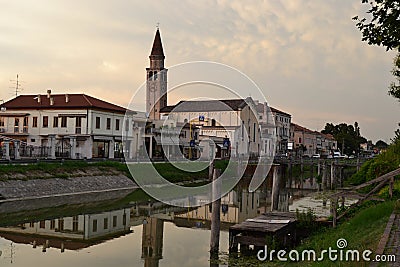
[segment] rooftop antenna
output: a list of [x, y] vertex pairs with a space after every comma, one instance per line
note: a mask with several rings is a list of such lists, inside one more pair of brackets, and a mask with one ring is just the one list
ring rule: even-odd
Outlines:
[[15, 89], [15, 93], [15, 97], [17, 97], [18, 93], [22, 91], [24, 89], [22, 88], [21, 87], [21, 81], [19, 81], [19, 76], [18, 73], [16, 76], [16, 80], [10, 80], [10, 82], [12, 82], [15, 86], [15, 88], [14, 87], [10, 87], [10, 88]]

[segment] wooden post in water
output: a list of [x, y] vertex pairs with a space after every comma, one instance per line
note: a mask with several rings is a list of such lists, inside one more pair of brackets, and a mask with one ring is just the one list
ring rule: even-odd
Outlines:
[[303, 160], [304, 160], [302, 156], [301, 161], [301, 170], [300, 174], [301, 172], [300, 183], [300, 189], [303, 190], [303, 186], [304, 174], [304, 164]]
[[335, 188], [336, 181], [335, 168], [335, 164], [332, 160], [331, 167], [331, 173], [330, 186], [331, 190]]
[[210, 259], [215, 259], [215, 256], [219, 257], [218, 256], [219, 249], [220, 229], [220, 213], [221, 201], [220, 197], [221, 189], [221, 185], [218, 183], [216, 181], [220, 175], [220, 170], [218, 169], [214, 169], [213, 175], [212, 194], [214, 201], [212, 202], [211, 221], [211, 230], [210, 253]]
[[209, 180], [211, 181], [213, 180], [214, 166], [215, 164], [213, 159], [210, 163], [209, 168]]
[[273, 165], [273, 181], [272, 186], [271, 205], [271, 211], [274, 211], [278, 209], [279, 197], [279, 183], [280, 179], [279, 174], [279, 169], [278, 171], [279, 166], [275, 165], [274, 167]]
[[327, 179], [326, 175], [327, 177], [326, 167], [326, 163], [324, 160], [322, 167], [322, 187], [323, 191], [325, 191], [327, 187]]
[[290, 158], [289, 167], [289, 172], [288, 170], [289, 176], [289, 188], [292, 189], [293, 183], [293, 171], [292, 158]]
[[332, 220], [332, 224], [333, 228], [336, 228], [337, 222], [337, 198], [332, 198], [331, 200], [331, 204]]

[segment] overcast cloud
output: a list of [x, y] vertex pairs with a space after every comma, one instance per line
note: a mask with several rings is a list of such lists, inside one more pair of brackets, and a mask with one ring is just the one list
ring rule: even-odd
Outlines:
[[[356, 15], [363, 15], [366, 9], [359, 0], [323, 0], [217, 1], [102, 1], [98, 0], [74, 1], [27, 0], [11, 1], [0, 0], [0, 99], [8, 100], [13, 97], [10, 80], [18, 73], [23, 81], [24, 94], [44, 93], [50, 87], [54, 93], [65, 93], [82, 92], [126, 107], [134, 91], [144, 82], [145, 72], [157, 22], [159, 22], [166, 60], [166, 67], [184, 62], [198, 60], [209, 60], [223, 63], [241, 70], [257, 83], [272, 106], [292, 114], [293, 121], [315, 130], [322, 130], [326, 122], [359, 122], [363, 136], [375, 141], [379, 139], [389, 141], [399, 121], [399, 103], [387, 95], [387, 87], [393, 79], [391, 75], [393, 52], [387, 52], [382, 47], [371, 47], [361, 41], [361, 36], [351, 18]], [[179, 99], [170, 99], [170, 105]], [[190, 91], [184, 97], [190, 97]]]

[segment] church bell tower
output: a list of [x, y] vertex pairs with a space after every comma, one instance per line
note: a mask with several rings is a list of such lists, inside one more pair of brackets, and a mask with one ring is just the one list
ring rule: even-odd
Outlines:
[[150, 120], [160, 120], [160, 111], [163, 107], [167, 106], [167, 69], [164, 68], [164, 60], [165, 58], [162, 45], [159, 28], [157, 28], [150, 56], [150, 67], [146, 69], [147, 73], [146, 84], [146, 111]]

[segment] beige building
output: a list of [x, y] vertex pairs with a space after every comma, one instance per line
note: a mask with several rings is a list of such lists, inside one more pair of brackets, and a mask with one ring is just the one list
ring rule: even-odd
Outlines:
[[[49, 89], [45, 95], [21, 95], [2, 104], [0, 114], [0, 138], [3, 158], [37, 157], [82, 159], [87, 158], [108, 158], [123, 157], [124, 151], [129, 158], [135, 158], [139, 151], [146, 118], [144, 113], [132, 111], [128, 111], [124, 108], [84, 94], [53, 94]], [[126, 138], [124, 144], [122, 138], [123, 133]]]
[[318, 154], [323, 157], [330, 155], [333, 151], [337, 149], [337, 141], [330, 135], [323, 134], [317, 131], [314, 131], [296, 124], [292, 123], [291, 126], [291, 140], [294, 145], [292, 153], [296, 156], [307, 156], [311, 157], [314, 155]]

